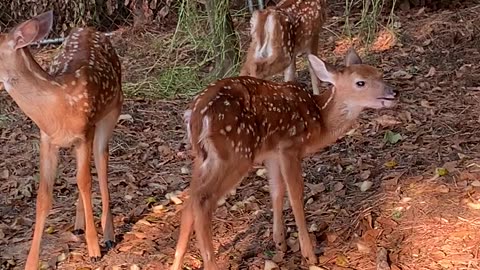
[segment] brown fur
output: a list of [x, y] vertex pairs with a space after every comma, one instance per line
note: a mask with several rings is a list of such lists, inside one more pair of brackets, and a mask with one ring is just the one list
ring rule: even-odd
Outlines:
[[[365, 107], [379, 108], [394, 105], [390, 100], [394, 95], [391, 89], [382, 80], [381, 73], [371, 66], [362, 64], [360, 59], [352, 50], [347, 57], [347, 67], [340, 71], [328, 71], [320, 60], [313, 58], [311, 63], [319, 78], [332, 82], [334, 88], [319, 96], [315, 96], [305, 89], [293, 83], [276, 83], [250, 77], [237, 77], [220, 80], [208, 87], [194, 99], [189, 108], [186, 119], [195, 158], [191, 186], [191, 197], [183, 210], [181, 226], [175, 259], [172, 270], [180, 270], [183, 258], [191, 232], [195, 230], [206, 270], [218, 270], [214, 257], [212, 241], [211, 222], [217, 201], [240, 182], [254, 163], [264, 163], [268, 170], [274, 215], [273, 237], [278, 249], [285, 251], [286, 247], [282, 213], [284, 195], [287, 190], [297, 226], [302, 254], [310, 264], [315, 264], [317, 259], [313, 251], [313, 246], [308, 234], [303, 207], [303, 180], [301, 174], [301, 162], [303, 157], [314, 153], [331, 144], [344, 135]], [[365, 82], [364, 86], [358, 87], [358, 81]]]
[[121, 66], [114, 49], [107, 37], [92, 29], [76, 29], [71, 32], [53, 63], [50, 74], [41, 68], [28, 49], [28, 45], [39, 41], [46, 36], [51, 29], [53, 20], [53, 12], [46, 12], [16, 26], [10, 33], [0, 34], [0, 81], [5, 84], [5, 88], [23, 112], [37, 124], [40, 130], [40, 178], [37, 196], [35, 230], [25, 269], [34, 270], [38, 268], [42, 234], [44, 230], [46, 219], [53, 202], [52, 195], [58, 161], [59, 148], [74, 146], [77, 162], [77, 181], [79, 192], [76, 214], [75, 231], [85, 230], [85, 236], [89, 256], [96, 261], [101, 255], [99, 242], [93, 216], [91, 192], [92, 178], [90, 168], [93, 154], [98, 175], [102, 200], [102, 215], [101, 222], [106, 245], [109, 249], [115, 240], [112, 215], [110, 210], [107, 177], [108, 157], [108, 143], [119, 116], [123, 100], [123, 93], [121, 87]]
[[[295, 79], [295, 59], [297, 55], [304, 53], [313, 54], [317, 55], [318, 39], [319, 31], [326, 18], [326, 4], [325, 0], [286, 0], [273, 7], [269, 7], [261, 11], [255, 11], [251, 20], [251, 41], [244, 64], [240, 73], [241, 77], [246, 75], [261, 78], [266, 78], [285, 71], [285, 81], [291, 81]], [[271, 55], [265, 55], [259, 54], [259, 48], [265, 47], [270, 47]], [[315, 79], [313, 73], [311, 73], [314, 93], [318, 93], [318, 87]], [[273, 28], [269, 27], [267, 21], [269, 17], [273, 20]]]

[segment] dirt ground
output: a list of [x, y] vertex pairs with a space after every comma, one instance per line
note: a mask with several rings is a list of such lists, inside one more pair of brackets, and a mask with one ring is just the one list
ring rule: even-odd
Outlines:
[[[320, 258], [319, 269], [376, 269], [377, 258], [385, 248], [391, 269], [480, 269], [480, 116], [480, 4], [467, 4], [461, 9], [432, 11], [415, 9], [399, 14], [399, 40], [394, 43], [386, 33], [377, 43], [376, 50], [364, 58], [367, 62], [384, 70], [386, 79], [401, 93], [397, 108], [364, 112], [358, 125], [336, 144], [305, 160], [304, 165], [306, 192], [305, 196], [307, 219]], [[188, 99], [167, 100], [127, 99], [123, 113], [112, 142], [109, 180], [118, 244], [97, 263], [89, 263], [83, 236], [72, 235], [77, 190], [74, 174], [74, 160], [70, 151], [63, 151], [54, 192], [55, 200], [43, 239], [41, 260], [44, 268], [73, 269], [166, 269], [172, 262], [179, 224], [179, 214], [188, 193], [191, 160], [184, 142], [185, 133], [181, 117]], [[33, 232], [36, 189], [38, 180], [39, 132], [3, 90], [0, 97], [0, 269], [20, 269], [25, 261]], [[275, 251], [272, 238], [272, 212], [265, 175], [261, 169], [249, 176], [215, 213], [214, 228], [215, 246], [222, 269], [264, 269], [265, 260], [272, 260], [283, 269], [309, 269], [302, 261], [293, 216], [287, 204], [285, 210], [289, 248], [285, 255]], [[320, 55], [326, 59], [339, 61], [348, 44], [332, 35], [341, 31], [341, 12], [332, 11], [322, 38]], [[193, 239], [190, 243], [185, 262], [186, 269], [201, 269], [201, 257]], [[98, 229], [101, 210], [99, 190], [95, 182], [93, 200]], [[129, 62], [128, 49], [120, 46], [119, 50], [126, 73], [135, 72]], [[304, 68], [300, 73], [300, 79], [308, 84], [308, 73]], [[373, 183], [367, 191], [361, 191], [359, 186]]]

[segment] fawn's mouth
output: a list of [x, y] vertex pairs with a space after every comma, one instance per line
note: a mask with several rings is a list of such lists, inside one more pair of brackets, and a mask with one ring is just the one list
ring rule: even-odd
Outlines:
[[391, 101], [394, 101], [396, 99], [393, 97], [380, 97], [376, 99]]
[[396, 102], [395, 101], [396, 99], [394, 97], [390, 96], [386, 96], [377, 98], [380, 102], [381, 103], [381, 107], [386, 108], [392, 107], [394, 106]]

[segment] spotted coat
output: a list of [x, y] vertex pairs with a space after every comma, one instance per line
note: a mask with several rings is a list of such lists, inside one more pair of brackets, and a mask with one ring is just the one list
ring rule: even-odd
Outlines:
[[[319, 132], [319, 125], [314, 123], [320, 121], [321, 111], [311, 93], [302, 87], [294, 83], [276, 83], [251, 77], [238, 77], [220, 80], [209, 86], [195, 98], [187, 112], [189, 119], [188, 129], [192, 140], [193, 149], [203, 155], [207, 154], [198, 145], [198, 141], [207, 138], [212, 140], [220, 158], [227, 159], [229, 155], [234, 153], [239, 154], [244, 158], [254, 161], [259, 153], [265, 153], [284, 143], [293, 143], [301, 145], [309, 140], [312, 132]], [[205, 126], [205, 119], [208, 119], [208, 127]]]
[[56, 82], [59, 83], [65, 94], [66, 103], [69, 105], [71, 111], [76, 111], [83, 112], [88, 121], [95, 120], [102, 117], [102, 109], [114, 101], [117, 102], [122, 102], [123, 98], [121, 87], [121, 65], [117, 55], [108, 37], [101, 33], [89, 28], [75, 28], [66, 39], [60, 52], [55, 57], [50, 68], [49, 73], [54, 77]]

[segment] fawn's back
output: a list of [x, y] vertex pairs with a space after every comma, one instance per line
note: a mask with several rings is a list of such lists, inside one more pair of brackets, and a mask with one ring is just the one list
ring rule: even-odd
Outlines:
[[62, 87], [65, 92], [65, 96], [71, 109], [75, 111], [80, 110], [87, 114], [87, 118], [96, 118], [101, 119], [105, 113], [109, 111], [110, 107], [115, 106], [120, 102], [123, 97], [121, 86], [121, 66], [120, 61], [108, 37], [101, 33], [89, 28], [75, 28], [69, 35], [63, 45], [62, 49], [55, 57], [50, 68], [50, 73], [54, 78]]
[[310, 93], [294, 83], [284, 83], [280, 84], [250, 77], [235, 77], [221, 80], [210, 86], [194, 100], [193, 105], [187, 113], [188, 129], [194, 151], [205, 159], [207, 158], [206, 153], [214, 149], [220, 159], [228, 160], [232, 157], [245, 159], [259, 162], [264, 159], [264, 155], [275, 149], [293, 144], [301, 145], [310, 139], [311, 134], [318, 131], [318, 125], [314, 128], [314, 123], [320, 121], [320, 109]]

